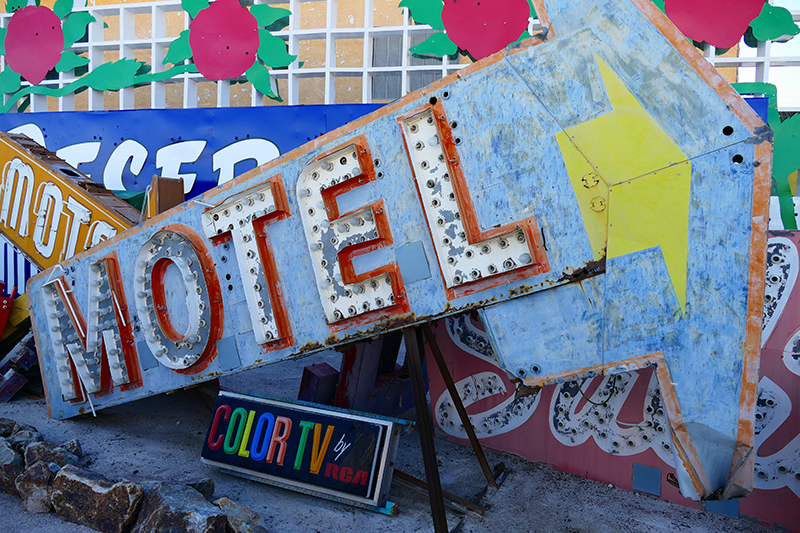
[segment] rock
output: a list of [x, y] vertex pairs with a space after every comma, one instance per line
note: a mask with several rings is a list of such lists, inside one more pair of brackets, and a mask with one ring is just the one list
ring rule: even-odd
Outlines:
[[142, 485], [146, 492], [155, 488], [159, 485], [165, 483], [179, 484], [188, 486], [201, 493], [206, 500], [210, 500], [213, 496], [215, 489], [215, 482], [211, 477], [186, 475], [182, 476], [173, 476], [168, 478], [136, 476], [126, 476], [122, 478]]
[[209, 500], [212, 498], [215, 491], [215, 483], [213, 479], [209, 477], [202, 477], [198, 478], [179, 478], [178, 482], [194, 489], [201, 493], [205, 499]]
[[73, 454], [79, 458], [83, 457], [83, 452], [79, 442], [77, 439], [74, 439], [60, 446], [64, 449]]
[[25, 469], [23, 473], [16, 478], [15, 484], [20, 497], [21, 497], [25, 510], [30, 513], [48, 513], [51, 508], [51, 501], [53, 474], [46, 462], [38, 462], [33, 465]]
[[25, 470], [21, 463], [21, 459], [19, 464], [12, 464], [0, 465], [0, 490], [9, 494], [16, 496], [20, 496], [20, 495], [16, 487], [16, 480]]
[[48, 463], [48, 467], [51, 471], [52, 472], [54, 477], [58, 474], [63, 467], [64, 466], [53, 462]]
[[234, 533], [224, 512], [217, 507], [207, 502], [200, 492], [185, 485], [172, 483], [162, 483], [148, 491], [145, 497], [137, 520], [130, 533], [157, 533], [174, 531], [184, 533]]
[[58, 517], [64, 520], [83, 525], [105, 533], [127, 533], [136, 518], [137, 508], [144, 494], [141, 486], [128, 481], [114, 483], [100, 474], [70, 465], [66, 465], [60, 471], [53, 481], [52, 503]]
[[15, 426], [17, 422], [11, 419], [5, 418], [0, 418], [0, 437], [7, 437], [11, 435]]
[[43, 461], [47, 463], [56, 463], [60, 468], [68, 464], [77, 465], [78, 461], [78, 457], [74, 454], [61, 447], [54, 446], [43, 442], [34, 442], [27, 445], [24, 450], [25, 465], [32, 465], [39, 461]]
[[24, 469], [22, 458], [8, 443], [7, 439], [0, 437], [0, 490], [7, 493], [19, 496], [15, 483], [16, 478], [23, 473]]
[[0, 438], [0, 464], [17, 464], [22, 465], [21, 456], [13, 449], [5, 438]]
[[212, 502], [226, 513], [229, 522], [235, 533], [267, 533], [266, 524], [263, 518], [259, 514], [252, 510], [225, 497]]
[[19, 422], [16, 422], [13, 430], [12, 431], [12, 435], [17, 433], [21, 431], [29, 431], [35, 433], [39, 433], [37, 428], [33, 426]]
[[16, 431], [7, 439], [10, 446], [16, 451], [23, 454], [23, 450], [31, 443], [44, 441], [42, 435], [37, 431], [32, 431], [25, 429], [26, 430]]

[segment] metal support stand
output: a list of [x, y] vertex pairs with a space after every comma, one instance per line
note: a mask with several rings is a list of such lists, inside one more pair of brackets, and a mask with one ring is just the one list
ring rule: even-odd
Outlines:
[[472, 447], [475, 453], [488, 484], [494, 488], [498, 488], [498, 484], [474, 430], [474, 428], [470, 420], [439, 348], [429, 324], [425, 322], [421, 327], [430, 346], [439, 370], [452, 399], [453, 404], [458, 412], [461, 422], [467, 434]]
[[428, 407], [422, 369], [422, 359], [423, 349], [422, 330], [416, 326], [403, 329], [409, 372], [411, 379], [421, 445], [433, 521], [435, 533], [447, 533], [448, 531], [445, 509], [435, 450], [432, 419]]

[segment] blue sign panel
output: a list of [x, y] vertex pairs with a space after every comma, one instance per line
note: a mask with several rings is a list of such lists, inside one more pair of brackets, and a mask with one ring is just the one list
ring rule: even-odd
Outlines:
[[186, 196], [197, 195], [380, 107], [377, 103], [327, 106], [320, 105], [231, 108], [111, 111], [107, 112], [77, 112], [0, 114], [0, 131], [24, 133], [111, 190], [144, 190], [154, 174], [164, 177], [183, 177]]

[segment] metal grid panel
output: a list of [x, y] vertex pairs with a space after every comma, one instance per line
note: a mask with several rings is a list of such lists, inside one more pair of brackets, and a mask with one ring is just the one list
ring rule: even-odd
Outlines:
[[[408, 52], [408, 47], [422, 41], [432, 31], [428, 25], [414, 24], [407, 9], [402, 9], [402, 24], [392, 26], [374, 25], [375, 0], [365, 0], [363, 17], [356, 26], [337, 27], [337, 0], [319, 1], [289, 0], [288, 5], [276, 1], [264, 2], [276, 5], [287, 5], [292, 12], [288, 27], [273, 34], [287, 40], [290, 53], [300, 55], [300, 60], [308, 62], [301, 68], [296, 62], [286, 69], [272, 71], [281, 88], [285, 104], [317, 103], [336, 104], [337, 83], [351, 85], [360, 79], [360, 94], [352, 101], [366, 103], [395, 99], [414, 89], [447, 75], [465, 66], [445, 56], [440, 60], [420, 60]], [[183, 17], [183, 29], [187, 29], [191, 18], [182, 10], [180, 0], [169, 0], [110, 6], [89, 6], [85, 9], [97, 19], [89, 25], [86, 37], [71, 48], [74, 53], [90, 58], [90, 69], [110, 59], [125, 58], [143, 59], [152, 66], [153, 72], [162, 72], [169, 68], [161, 63], [166, 55], [169, 45], [179, 32], [174, 31], [175, 17]], [[59, 98], [32, 94], [28, 110], [35, 112], [51, 111], [90, 110], [212, 106], [227, 107], [231, 105], [231, 80], [209, 82], [200, 74], [186, 73], [167, 80], [149, 82], [149, 94], [141, 94], [142, 89], [130, 87], [119, 90], [119, 96], [88, 89], [85, 96], [72, 94]], [[363, 44], [363, 56], [358, 66], [336, 66], [337, 44], [355, 40]], [[303, 6], [314, 4], [327, 10], [323, 28], [301, 23]], [[301, 54], [301, 44], [315, 41], [324, 46], [322, 65], [316, 66]], [[399, 60], [390, 65], [374, 56], [375, 42], [384, 50], [388, 43], [400, 49], [394, 51]], [[76, 79], [74, 70], [43, 81], [40, 85], [57, 88], [64, 87]], [[307, 80], [324, 79], [323, 94], [318, 99], [302, 94]], [[247, 82], [249, 105], [264, 105], [264, 97]], [[210, 97], [198, 94], [198, 85], [205, 82], [216, 85]], [[375, 78], [382, 88], [380, 98], [373, 99], [372, 90]], [[0, 23], [5, 28], [11, 15], [1, 14]], [[387, 77], [394, 86], [386, 92]], [[235, 82], [246, 82], [244, 76]], [[182, 100], [181, 105], [175, 106], [176, 100]]]
[[[396, 8], [396, 3], [385, 0], [366, 0], [357, 4], [363, 13], [351, 13], [353, 0], [258, 0], [265, 3], [288, 7], [292, 12], [287, 28], [274, 33], [287, 41], [290, 53], [299, 55], [306, 64], [299, 68], [297, 61], [286, 69], [273, 71], [286, 104], [360, 102], [365, 103], [389, 101], [458, 70], [469, 62], [463, 58], [420, 59], [409, 52], [409, 47], [422, 41], [432, 30], [428, 25], [416, 24], [406, 8]], [[84, 9], [95, 17], [84, 40], [75, 44], [71, 50], [90, 59], [90, 67], [121, 57], [142, 59], [151, 65], [154, 72], [167, 70], [161, 63], [171, 42], [190, 22], [189, 15], [182, 10], [179, 0], [116, 5], [90, 6]], [[117, 94], [89, 89], [80, 95], [71, 94], [60, 98], [32, 94], [28, 111], [102, 110], [148, 108], [248, 105], [265, 105], [264, 96], [244, 80], [226, 81], [207, 81], [199, 74], [188, 73], [135, 88], [124, 88]], [[740, 43], [737, 57], [716, 57], [714, 47], [705, 49], [707, 59], [717, 68], [736, 68], [736, 81], [763, 81], [777, 84], [781, 111], [800, 111], [800, 38], [786, 43], [762, 43], [754, 50]], [[44, 86], [62, 87], [75, 80], [75, 72], [71, 71], [43, 81]], [[361, 60], [349, 64], [341, 59], [341, 50], [348, 46], [361, 48]], [[375, 16], [393, 8], [399, 16], [392, 16], [393, 25], [384, 25], [385, 20], [376, 21]], [[795, 20], [800, 22], [800, 1], [788, 0]], [[0, 25], [6, 27], [11, 14], [1, 14]], [[182, 27], [175, 31], [176, 19], [179, 26], [182, 18]]]

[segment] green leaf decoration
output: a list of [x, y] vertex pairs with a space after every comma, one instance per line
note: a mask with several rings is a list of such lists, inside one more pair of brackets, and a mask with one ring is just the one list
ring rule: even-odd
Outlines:
[[4, 46], [4, 42], [6, 33], [6, 29], [4, 28], [0, 28], [0, 55], [4, 55], [5, 53]]
[[88, 24], [97, 20], [87, 12], [77, 12], [72, 14], [63, 22], [64, 46], [64, 50], [69, 49], [72, 45], [86, 34]]
[[259, 27], [265, 28], [268, 27], [277, 21], [291, 15], [291, 10], [280, 8], [275, 8], [266, 4], [251, 5], [250, 12], [256, 19]]
[[177, 64], [192, 57], [193, 53], [190, 47], [189, 40], [189, 34], [190, 30], [183, 30], [180, 34], [169, 46], [166, 56], [162, 62], [162, 64], [172, 63]]
[[[56, 97], [60, 97], [71, 93], [79, 94], [90, 87], [97, 90], [118, 90], [122, 88], [155, 81], [162, 81], [184, 73], [198, 73], [195, 64], [185, 64], [177, 65], [165, 71], [156, 73], [148, 72], [148, 65], [132, 60], [125, 59], [112, 63], [106, 63], [87, 74], [62, 87], [40, 86], [27, 86], [19, 89], [8, 97], [0, 109], [3, 114], [12, 110], [20, 102], [18, 111], [22, 111], [31, 94], [38, 94]], [[19, 76], [8, 68], [6, 73], [0, 73], [0, 79], [4, 75], [9, 77], [9, 87], [20, 87]], [[76, 71], [85, 69], [87, 67], [78, 67]]]
[[184, 11], [186, 11], [192, 18], [196, 17], [198, 12], [205, 8], [209, 7], [209, 0], [182, 0], [181, 5]]
[[457, 53], [458, 49], [457, 45], [450, 40], [445, 33], [435, 33], [421, 43], [410, 48], [410, 50], [413, 54], [424, 55], [433, 55], [438, 56], [449, 55], [453, 55]]
[[140, 72], [135, 79], [135, 83], [148, 83], [154, 81], [162, 81], [184, 73], [198, 73], [198, 70], [195, 64], [191, 63], [189, 64], [183, 64], [177, 65], [165, 71], [156, 73], [150, 72], [143, 74]]
[[664, 14], [665, 12], [665, 0], [652, 0], [653, 4], [655, 4]]
[[245, 73], [246, 77], [258, 91], [277, 101], [281, 102], [283, 101], [278, 93], [277, 83], [275, 81], [270, 75], [269, 70], [263, 65], [257, 62], [255, 62]]
[[80, 80], [85, 85], [95, 90], [110, 91], [114, 91], [133, 84], [135, 75], [139, 71], [141, 64], [135, 60], [127, 59], [123, 59], [116, 61], [102, 64], [92, 70]]
[[538, 17], [535, 10], [532, 0], [527, 0], [529, 5], [530, 13], [530, 15], [533, 19], [537, 19]]
[[793, 21], [792, 14], [785, 8], [765, 3], [759, 16], [750, 23], [755, 38], [760, 41], [771, 41], [786, 36], [794, 36], [800, 33], [800, 29]]
[[30, 96], [28, 96], [24, 98], [24, 99], [20, 104], [18, 110], [19, 113], [24, 113], [27, 108], [29, 107], [30, 103]]
[[73, 3], [71, 0], [56, 0], [53, 9], [54, 13], [62, 20], [66, 18], [72, 11]]
[[21, 83], [20, 75], [15, 72], [7, 66], [0, 74], [0, 93], [12, 93], [20, 89]]
[[150, 64], [146, 63], [141, 63], [141, 65], [139, 69], [135, 75], [140, 76], [148, 74], [152, 70], [152, 66]]
[[73, 52], [69, 51], [62, 51], [61, 58], [55, 66], [56, 72], [66, 72], [78, 67], [86, 65], [90, 62], [88, 58], [79, 56]]
[[27, 0], [8, 0], [5, 5], [6, 13], [12, 13], [20, 9], [24, 8], [27, 4]]
[[260, 44], [258, 50], [258, 57], [268, 66], [274, 68], [281, 68], [286, 67], [297, 59], [297, 55], [292, 55], [288, 53], [287, 45], [284, 40], [271, 34], [267, 30], [259, 29], [259, 34]]
[[443, 2], [440, 0], [401, 0], [399, 7], [406, 7], [410, 10], [414, 20], [418, 23], [430, 25], [433, 29], [444, 29], [442, 18]]

